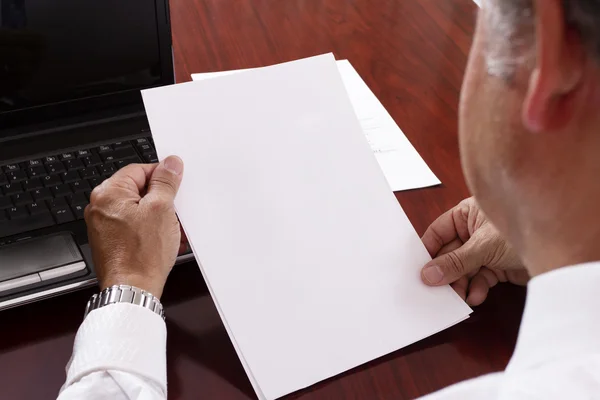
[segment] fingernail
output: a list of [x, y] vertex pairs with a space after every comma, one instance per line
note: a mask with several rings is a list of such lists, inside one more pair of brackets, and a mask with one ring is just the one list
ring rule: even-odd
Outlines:
[[443, 277], [443, 273], [440, 267], [436, 265], [432, 265], [432, 266], [425, 267], [423, 270], [423, 275], [426, 281], [431, 284], [437, 284], [442, 281]]
[[183, 162], [179, 157], [175, 156], [168, 156], [164, 161], [164, 167], [171, 172], [176, 175], [180, 175], [183, 171]]

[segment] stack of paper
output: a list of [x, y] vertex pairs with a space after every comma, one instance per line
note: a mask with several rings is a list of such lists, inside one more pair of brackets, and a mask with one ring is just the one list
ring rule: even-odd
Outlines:
[[[348, 60], [341, 60], [337, 62], [342, 80], [366, 138], [392, 190], [397, 191], [424, 187], [436, 185], [441, 183], [417, 152], [390, 115], [353, 67]], [[196, 74], [191, 75], [193, 80], [198, 81], [248, 71], [247, 69]]]
[[431, 258], [392, 193], [362, 131], [332, 54], [226, 76], [143, 91], [143, 97], [159, 157], [177, 153], [186, 163], [184, 179], [176, 201], [176, 209], [226, 329], [259, 399], [274, 399], [333, 376], [418, 341], [468, 317], [471, 309], [448, 287], [430, 288], [421, 283], [419, 269]]

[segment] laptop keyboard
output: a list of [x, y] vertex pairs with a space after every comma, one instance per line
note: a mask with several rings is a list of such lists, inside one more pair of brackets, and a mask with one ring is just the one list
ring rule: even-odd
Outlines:
[[132, 163], [149, 163], [158, 162], [152, 139], [148, 137], [128, 141], [118, 142], [102, 145], [95, 148], [85, 148], [72, 152], [52, 155], [15, 164], [7, 164], [0, 167], [0, 238], [34, 230], [83, 219], [85, 208], [89, 202], [91, 191], [121, 168]]

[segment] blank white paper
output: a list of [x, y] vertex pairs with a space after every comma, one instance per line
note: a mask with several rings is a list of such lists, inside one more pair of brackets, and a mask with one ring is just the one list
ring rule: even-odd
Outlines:
[[[436, 185], [441, 183], [403, 133], [393, 119], [348, 60], [341, 60], [337, 63], [342, 80], [366, 138], [392, 190], [396, 191], [413, 189]], [[249, 69], [193, 74], [192, 79], [197, 81], [249, 71]]]
[[185, 175], [176, 202], [178, 214], [217, 307], [250, 380], [260, 399], [276, 399], [406, 346], [467, 318], [470, 308], [448, 287], [430, 288], [422, 283], [418, 272], [430, 257], [390, 189], [365, 137], [347, 95], [333, 56], [325, 55], [218, 78], [146, 90], [142, 94], [159, 157], [177, 153], [185, 162]]

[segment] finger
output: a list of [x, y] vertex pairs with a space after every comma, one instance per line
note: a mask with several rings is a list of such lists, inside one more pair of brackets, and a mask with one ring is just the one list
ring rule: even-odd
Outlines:
[[463, 241], [466, 241], [468, 237], [468, 228], [467, 224], [468, 218], [468, 206], [463, 202], [438, 217], [427, 229], [421, 240], [432, 258], [439, 252], [441, 248], [458, 238], [463, 238]]
[[126, 190], [125, 197], [122, 192], [117, 195], [114, 193], [104, 196], [105, 200], [111, 202], [118, 200], [123, 200], [124, 198], [128, 200], [139, 201], [143, 192], [149, 176], [156, 167], [156, 164], [131, 164], [118, 171], [110, 178], [103, 182], [93, 190], [90, 196], [90, 203], [95, 204], [102, 193], [106, 194], [109, 189], [118, 188]]
[[483, 303], [487, 297], [490, 288], [494, 287], [498, 283], [498, 279], [494, 272], [484, 267], [471, 279], [468, 291], [468, 295], [466, 300], [469, 305], [473, 306], [477, 306]]
[[143, 191], [148, 183], [148, 181], [155, 169], [157, 168], [158, 164], [131, 164], [116, 172], [112, 177], [106, 181], [110, 184], [121, 184], [125, 185], [132, 190], [136, 190], [139, 193]]
[[471, 306], [477, 306], [483, 303], [487, 297], [489, 291], [489, 287], [487, 283], [483, 277], [479, 275], [475, 275], [472, 279], [468, 291], [468, 295], [466, 299], [467, 304]]
[[464, 244], [459, 238], [455, 238], [454, 240], [447, 244], [442, 247], [435, 256], [438, 257], [456, 250]]
[[440, 256], [427, 263], [421, 271], [422, 279], [426, 284], [436, 286], [448, 284], [454, 282], [460, 278], [479, 269], [483, 264], [485, 257], [485, 252], [489, 250], [483, 246], [479, 246], [478, 241], [475, 236], [470, 239], [462, 246], [454, 251]]
[[468, 295], [466, 301], [470, 306], [477, 306], [483, 303], [487, 297], [490, 289], [498, 283], [498, 280], [495, 274], [490, 270], [486, 268], [481, 268], [481, 270], [471, 279], [468, 291]]
[[179, 157], [173, 156], [169, 156], [158, 165], [150, 177], [146, 196], [143, 198], [146, 200], [157, 200], [168, 203], [172, 203], [176, 195], [181, 183], [183, 171], [183, 162]]
[[455, 282], [451, 284], [451, 286], [456, 293], [464, 300], [466, 300], [467, 290], [469, 282], [467, 277], [461, 277]]

